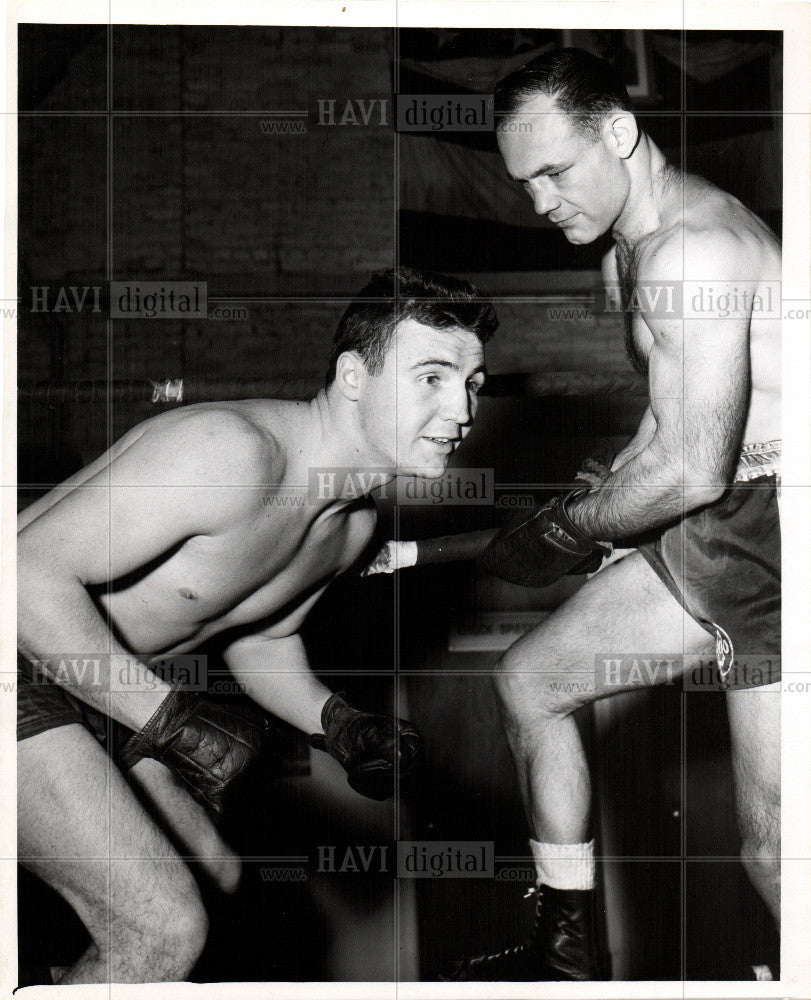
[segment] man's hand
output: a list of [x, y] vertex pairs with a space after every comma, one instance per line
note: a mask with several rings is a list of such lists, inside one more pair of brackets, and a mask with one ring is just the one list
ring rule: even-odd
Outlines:
[[484, 569], [509, 582], [526, 587], [547, 587], [565, 575], [595, 572], [603, 558], [610, 553], [609, 548], [587, 537], [573, 525], [566, 512], [566, 502], [588, 493], [586, 489], [572, 492], [564, 497], [556, 497], [537, 511], [532, 517], [515, 528], [500, 532], [477, 561]]
[[565, 574], [594, 572], [610, 549], [588, 537], [573, 525], [566, 511], [566, 501], [586, 494], [602, 485], [611, 473], [612, 451], [606, 446], [582, 462], [574, 483], [588, 487], [573, 491], [562, 497], [555, 497], [531, 517], [518, 525], [502, 529], [477, 560], [482, 567], [500, 578], [519, 585], [531, 587], [549, 586]]
[[599, 488], [611, 474], [611, 459], [604, 463], [600, 457], [590, 457], [585, 459], [575, 478], [575, 483], [589, 486], [592, 488]]
[[362, 795], [378, 800], [393, 796], [395, 766], [403, 777], [412, 769], [422, 748], [422, 739], [415, 727], [405, 720], [356, 710], [347, 704], [341, 694], [333, 694], [326, 702], [322, 711], [322, 723], [324, 734], [314, 734], [309, 738], [312, 747], [327, 751], [346, 769], [350, 786]]
[[225, 795], [231, 784], [240, 777], [260, 751], [267, 726], [266, 714], [247, 700], [238, 702], [216, 701], [203, 694], [186, 690], [176, 685], [146, 725], [125, 744], [122, 753], [122, 765], [128, 769], [143, 757], [153, 758], [165, 764], [181, 784], [216, 817], [223, 815]]

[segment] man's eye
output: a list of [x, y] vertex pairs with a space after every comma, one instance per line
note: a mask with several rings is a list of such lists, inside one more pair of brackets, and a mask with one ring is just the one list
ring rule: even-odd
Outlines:
[[437, 384], [440, 380], [440, 376], [437, 374], [431, 373], [422, 376], [421, 380], [425, 383], [429, 385], [433, 385]]
[[468, 390], [478, 394], [483, 386], [483, 381], [477, 380], [471, 380], [467, 382]]

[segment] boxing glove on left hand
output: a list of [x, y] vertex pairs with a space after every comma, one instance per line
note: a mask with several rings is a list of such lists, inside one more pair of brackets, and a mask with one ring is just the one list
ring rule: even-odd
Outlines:
[[125, 744], [121, 757], [122, 765], [130, 767], [143, 757], [153, 758], [168, 766], [181, 785], [216, 817], [222, 817], [226, 792], [234, 781], [240, 777], [260, 751], [267, 728], [265, 712], [247, 700], [235, 702], [219, 701], [201, 693], [187, 690], [181, 685], [175, 685], [146, 725]]

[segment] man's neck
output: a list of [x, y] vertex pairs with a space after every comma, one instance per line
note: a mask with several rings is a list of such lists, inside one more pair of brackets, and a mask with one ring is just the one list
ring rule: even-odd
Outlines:
[[[357, 490], [357, 499], [394, 478], [382, 469], [380, 459], [370, 454], [361, 431], [356, 424], [351, 406], [337, 395], [322, 389], [308, 404], [296, 464], [305, 465], [308, 473], [312, 470], [357, 472], [363, 475], [352, 475], [353, 492]], [[345, 506], [351, 499], [325, 506]]]
[[630, 176], [630, 191], [623, 210], [612, 228], [612, 235], [617, 243], [633, 247], [645, 236], [661, 228], [666, 208], [670, 195], [669, 189], [672, 178], [676, 172], [653, 141], [643, 132], [636, 149], [628, 161]]

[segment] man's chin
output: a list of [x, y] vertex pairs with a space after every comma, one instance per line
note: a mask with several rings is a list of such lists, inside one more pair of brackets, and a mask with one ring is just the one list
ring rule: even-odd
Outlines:
[[422, 478], [427, 479], [437, 479], [442, 477], [447, 470], [447, 462], [440, 467], [432, 465], [430, 466], [420, 466], [398, 469], [398, 476]]
[[571, 231], [567, 230], [564, 230], [564, 234], [568, 242], [573, 245], [584, 245], [595, 241], [599, 237], [596, 235], [592, 235], [576, 230]]
[[601, 238], [605, 233], [609, 231], [610, 226], [601, 229], [599, 223], [593, 223], [586, 226], [579, 224], [569, 228], [562, 228], [565, 237], [570, 244], [577, 245], [585, 245], [590, 244]]

